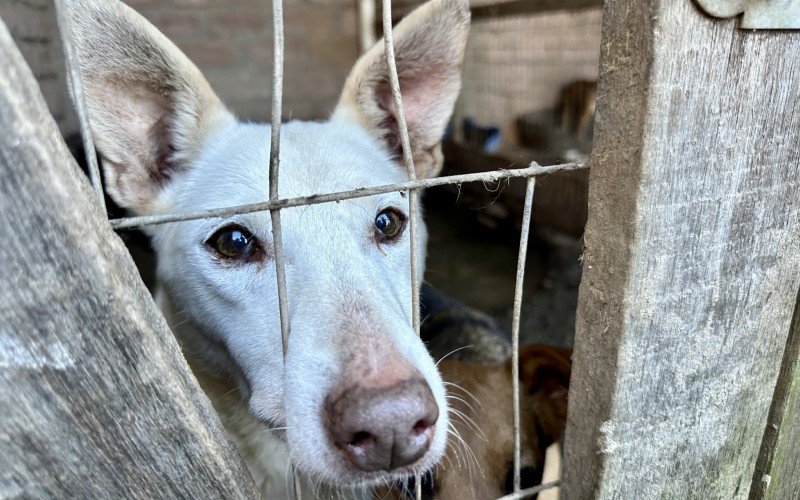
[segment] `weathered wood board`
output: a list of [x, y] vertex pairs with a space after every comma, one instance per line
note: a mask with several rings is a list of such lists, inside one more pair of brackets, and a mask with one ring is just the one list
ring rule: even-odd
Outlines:
[[130, 256], [97, 207], [90, 186], [71, 159], [33, 77], [0, 20], [0, 243], [0, 419], [0, 498], [258, 498], [253, 482], [226, 436], [217, 417], [190, 372], [174, 338], [139, 277]]
[[753, 479], [750, 495], [751, 500], [766, 498], [775, 500], [800, 499], [800, 290], [798, 290], [797, 299], [791, 327], [777, 384], [775, 390], [771, 409]]
[[589, 207], [566, 440], [563, 498], [742, 498], [748, 495], [792, 316], [800, 272], [800, 32], [738, 30], [735, 21], [709, 18], [689, 0], [606, 0], [604, 12], [595, 142], [590, 171]]

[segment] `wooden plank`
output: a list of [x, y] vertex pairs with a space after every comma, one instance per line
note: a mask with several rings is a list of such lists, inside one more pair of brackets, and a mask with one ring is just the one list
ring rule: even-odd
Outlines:
[[[549, 12], [564, 11], [575, 11], [598, 8], [602, 5], [602, 0], [515, 0], [485, 1], [470, 1], [472, 20], [484, 20], [501, 17], [533, 15], [545, 14]], [[414, 9], [424, 2], [424, 0], [410, 0], [392, 2], [392, 16], [393, 22], [397, 22]], [[379, 2], [377, 6], [378, 13], [376, 26], [380, 26], [382, 7]]]
[[590, 164], [589, 208], [565, 451], [563, 497], [567, 499], [600, 498], [741, 498], [748, 495], [800, 281], [800, 32], [746, 32], [735, 28], [735, 21], [710, 19], [690, 1], [652, 0], [609, 0], [605, 1], [594, 152]]
[[800, 289], [798, 291], [794, 314], [781, 368], [774, 394], [772, 405], [752, 483], [750, 494], [750, 499], [759, 499], [763, 498], [779, 500], [800, 498]]
[[0, 401], [0, 498], [258, 498], [258, 494], [249, 475], [226, 436], [217, 417], [190, 372], [165, 321], [146, 290], [129, 255], [100, 212], [90, 186], [69, 155], [35, 81], [4, 25], [0, 20], [0, 255]]
[[601, 0], [508, 0], [510, 1], [487, 2], [475, 2], [471, 9], [472, 17], [475, 20], [480, 20], [501, 17], [534, 15], [557, 11], [573, 11], [599, 7], [603, 4]]

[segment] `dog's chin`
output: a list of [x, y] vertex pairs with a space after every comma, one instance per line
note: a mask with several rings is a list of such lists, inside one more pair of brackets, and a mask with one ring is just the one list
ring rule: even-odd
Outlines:
[[[365, 472], [358, 469], [348, 462], [342, 453], [333, 447], [329, 447], [321, 456], [319, 460], [313, 461], [293, 456], [293, 461], [297, 466], [302, 475], [327, 484], [332, 487], [341, 489], [356, 488], [369, 488], [394, 484], [419, 474], [423, 474], [435, 467], [444, 456], [446, 436], [438, 436], [438, 431], [428, 452], [413, 464], [388, 471]], [[291, 442], [287, 442], [289, 449], [293, 449]], [[287, 440], [285, 432], [280, 439]]]

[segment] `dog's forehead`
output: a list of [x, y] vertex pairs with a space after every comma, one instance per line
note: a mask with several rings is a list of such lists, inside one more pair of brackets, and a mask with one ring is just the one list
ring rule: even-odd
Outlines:
[[[345, 121], [311, 122], [296, 121], [284, 124], [281, 128], [279, 193], [282, 198], [304, 196], [400, 182], [405, 179], [402, 167], [390, 158], [367, 133], [357, 125]], [[266, 125], [241, 123], [212, 135], [196, 164], [190, 171], [186, 191], [179, 195], [182, 205], [201, 203], [208, 206], [225, 206], [263, 201], [268, 193], [270, 127]]]

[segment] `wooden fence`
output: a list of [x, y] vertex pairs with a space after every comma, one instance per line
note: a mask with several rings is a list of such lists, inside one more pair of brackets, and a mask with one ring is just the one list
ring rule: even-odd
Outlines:
[[[737, 19], [716, 19], [705, 14], [693, 2], [681, 0], [606, 0], [604, 10], [595, 140], [590, 166], [589, 210], [577, 322], [562, 492], [565, 498], [741, 498], [749, 496], [783, 499], [800, 497], [797, 356], [797, 333], [789, 335], [800, 275], [800, 31], [746, 31], [737, 28]], [[756, 467], [759, 451], [771, 441], [777, 448]], [[767, 420], [776, 390], [782, 401]]]
[[[800, 311], [800, 32], [784, 30], [747, 31], [737, 28], [737, 19], [714, 19], [689, 0], [606, 0], [604, 14], [595, 142], [591, 163], [589, 204], [561, 494], [566, 498], [800, 498]], [[5, 282], [0, 310], [0, 391], [3, 397], [0, 466], [0, 496], [145, 496], [256, 497], [254, 486], [184, 362], [177, 345], [141, 283], [126, 251], [99, 211], [90, 188], [69, 157], [32, 76], [0, 22], [0, 247], [0, 270]]]

